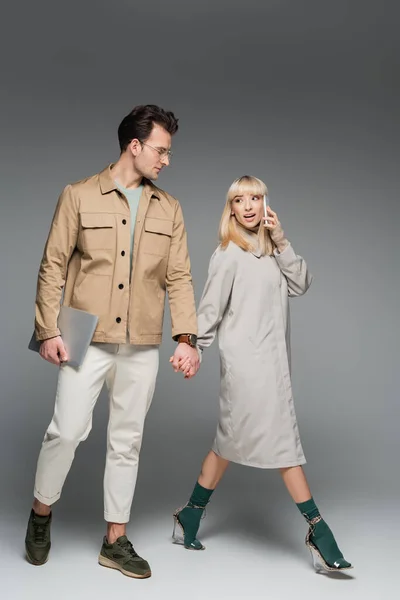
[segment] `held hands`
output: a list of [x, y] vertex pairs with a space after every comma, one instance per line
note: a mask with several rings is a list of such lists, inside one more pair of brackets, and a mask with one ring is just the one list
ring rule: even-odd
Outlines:
[[288, 244], [288, 240], [286, 238], [280, 222], [276, 213], [267, 205], [267, 217], [263, 217], [264, 222], [264, 226], [269, 230], [271, 238], [277, 247], [278, 252], [282, 252]]
[[61, 336], [58, 336], [42, 341], [39, 352], [40, 356], [49, 362], [58, 365], [68, 360], [68, 356], [63, 342]]
[[179, 343], [176, 348], [174, 355], [169, 359], [175, 372], [183, 371], [185, 379], [189, 379], [195, 376], [200, 366], [200, 361], [198, 351], [197, 349], [192, 347], [185, 343]]

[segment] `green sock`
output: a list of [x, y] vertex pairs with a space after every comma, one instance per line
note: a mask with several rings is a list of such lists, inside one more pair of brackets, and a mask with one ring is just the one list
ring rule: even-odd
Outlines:
[[318, 509], [312, 497], [310, 499], [304, 502], [296, 504], [298, 508], [303, 515], [308, 521], [316, 517], [320, 516], [319, 510]]
[[200, 525], [200, 521], [206, 506], [214, 490], [205, 488], [197, 482], [196, 483], [188, 503], [180, 512], [178, 516], [180, 522], [184, 530], [184, 540], [185, 546], [190, 546], [197, 549], [202, 548], [202, 544], [196, 538], [197, 533]]
[[189, 500], [189, 504], [190, 504], [204, 508], [207, 505], [214, 490], [205, 488], [196, 482], [195, 486], [192, 492], [192, 494]]
[[[344, 559], [343, 555], [338, 546], [332, 532], [326, 522], [322, 518], [316, 524], [310, 524], [312, 531], [310, 536], [310, 540], [317, 548], [328, 565], [333, 568], [342, 568], [352, 566]], [[309, 524], [312, 519], [320, 517], [320, 513], [312, 497], [308, 500], [301, 503], [297, 503], [297, 507], [306, 519]]]

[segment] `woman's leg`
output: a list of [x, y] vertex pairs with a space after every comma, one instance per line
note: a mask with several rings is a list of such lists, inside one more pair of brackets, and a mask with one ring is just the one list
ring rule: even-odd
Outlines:
[[220, 457], [211, 450], [207, 455], [203, 462], [200, 474], [198, 478], [198, 483], [202, 486], [209, 489], [214, 490], [223, 476], [229, 464], [229, 461]]
[[214, 490], [221, 479], [229, 463], [229, 461], [218, 456], [212, 451], [210, 451], [203, 462], [200, 474], [188, 502], [183, 508], [176, 511], [174, 515], [175, 519], [182, 527], [184, 534], [184, 545], [188, 548], [199, 550], [204, 548], [200, 541], [196, 539], [196, 537], [204, 510]]
[[285, 468], [280, 469], [283, 480], [292, 498], [310, 526], [309, 532], [307, 538], [307, 545], [316, 547], [323, 560], [330, 569], [341, 569], [350, 568], [351, 564], [345, 560], [327, 523], [323, 520], [313, 499], [303, 470], [301, 466]]
[[295, 466], [297, 467], [282, 468], [280, 471], [285, 485], [289, 493], [296, 504], [304, 502], [311, 499], [311, 492], [309, 487], [303, 470], [301, 466]]

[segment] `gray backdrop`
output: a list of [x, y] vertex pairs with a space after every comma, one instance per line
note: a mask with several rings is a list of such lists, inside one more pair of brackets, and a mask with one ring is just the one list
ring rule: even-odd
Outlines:
[[[287, 598], [294, 593], [373, 598], [393, 582], [394, 532], [398, 524], [398, 388], [399, 219], [398, 182], [399, 148], [399, 11], [391, 0], [216, 1], [188, 2], [177, 0], [137, 3], [126, 0], [53, 2], [11, 3], [2, 11], [1, 62], [1, 302], [0, 541], [10, 598], [40, 597], [51, 581], [60, 598], [81, 598], [97, 588], [135, 593], [138, 585], [143, 598], [200, 596], [206, 590], [210, 598], [253, 597]], [[300, 431], [308, 463], [306, 470], [315, 498], [337, 534], [340, 545], [357, 567], [352, 577], [334, 581], [313, 575], [303, 543], [306, 528], [275, 473], [232, 465], [214, 498], [202, 530], [208, 550], [200, 555], [169, 545], [172, 509], [186, 501], [216, 429], [219, 366], [216, 346], [207, 351], [199, 376], [189, 382], [172, 372], [168, 360], [174, 348], [167, 317], [157, 390], [147, 422], [130, 535], [139, 552], [148, 557], [155, 574], [147, 583], [134, 582], [95, 565], [102, 534], [102, 489], [107, 411], [107, 396], [103, 392], [96, 408], [92, 434], [80, 448], [54, 516], [52, 561], [40, 570], [23, 562], [23, 542], [38, 451], [52, 413], [57, 369], [27, 350], [33, 322], [37, 270], [58, 194], [66, 184], [97, 172], [118, 156], [117, 127], [123, 116], [138, 103], [156, 103], [177, 113], [181, 128], [173, 143], [174, 160], [158, 182], [183, 203], [197, 302], [206, 277], [208, 261], [217, 243], [217, 230], [226, 192], [233, 178], [251, 173], [267, 181], [272, 202], [296, 251], [307, 259], [315, 280], [307, 295], [292, 301], [293, 384]]]

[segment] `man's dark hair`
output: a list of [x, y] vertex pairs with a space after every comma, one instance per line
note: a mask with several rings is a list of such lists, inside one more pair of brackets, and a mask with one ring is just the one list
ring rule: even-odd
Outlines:
[[118, 128], [118, 136], [121, 152], [124, 152], [131, 141], [136, 138], [144, 142], [150, 135], [154, 124], [158, 124], [173, 136], [178, 129], [178, 120], [171, 111], [166, 111], [155, 105], [140, 105], [133, 108], [133, 110], [123, 119]]

